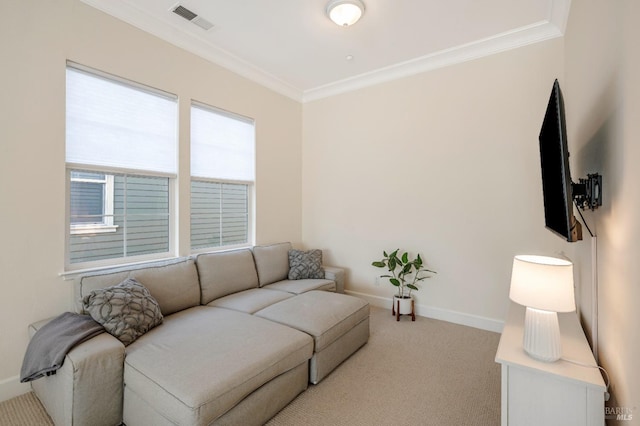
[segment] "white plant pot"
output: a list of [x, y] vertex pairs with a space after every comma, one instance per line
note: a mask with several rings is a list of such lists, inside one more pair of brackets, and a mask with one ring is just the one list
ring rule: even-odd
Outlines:
[[393, 298], [393, 302], [392, 313], [396, 318], [398, 322], [401, 315], [411, 315], [413, 321], [415, 321], [415, 317], [413, 297], [404, 295], [403, 297], [395, 296]]
[[412, 313], [412, 302], [413, 300], [411, 296], [404, 296], [401, 298], [398, 296], [394, 296], [394, 305], [399, 314], [403, 315]]

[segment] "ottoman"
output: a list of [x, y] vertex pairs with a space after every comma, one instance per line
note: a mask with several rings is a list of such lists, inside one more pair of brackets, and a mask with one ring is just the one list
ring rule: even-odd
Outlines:
[[262, 425], [308, 387], [308, 361], [312, 355], [313, 341], [306, 333], [247, 314], [222, 308], [199, 306], [184, 310], [166, 317], [164, 322], [128, 346], [124, 368], [124, 423], [128, 425], [208, 425], [212, 424], [251, 425]]
[[369, 335], [369, 303], [356, 297], [338, 293], [313, 290], [274, 304], [253, 314], [255, 315], [291, 327], [309, 334], [314, 339], [314, 351], [310, 362], [309, 381], [313, 384], [317, 384], [341, 363], [368, 341]]

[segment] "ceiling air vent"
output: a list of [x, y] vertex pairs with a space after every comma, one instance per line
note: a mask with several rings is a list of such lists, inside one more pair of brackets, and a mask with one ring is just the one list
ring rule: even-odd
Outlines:
[[213, 27], [213, 24], [207, 20], [199, 16], [195, 13], [188, 9], [180, 5], [176, 5], [170, 10], [174, 13], [189, 21], [203, 29], [208, 30]]

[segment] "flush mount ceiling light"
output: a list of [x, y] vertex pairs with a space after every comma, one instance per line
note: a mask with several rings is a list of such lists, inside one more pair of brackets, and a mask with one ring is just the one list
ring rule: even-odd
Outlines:
[[361, 0], [331, 0], [326, 7], [326, 13], [331, 20], [338, 25], [343, 26], [348, 26], [352, 25], [358, 21], [364, 13], [365, 7]]

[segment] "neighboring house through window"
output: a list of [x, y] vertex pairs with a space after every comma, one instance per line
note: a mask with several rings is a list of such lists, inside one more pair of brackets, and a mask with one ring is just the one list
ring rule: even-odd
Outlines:
[[114, 224], [113, 216], [114, 210], [114, 176], [103, 173], [80, 171], [71, 171], [70, 182], [70, 222], [72, 235], [112, 232], [116, 232], [117, 228]]

